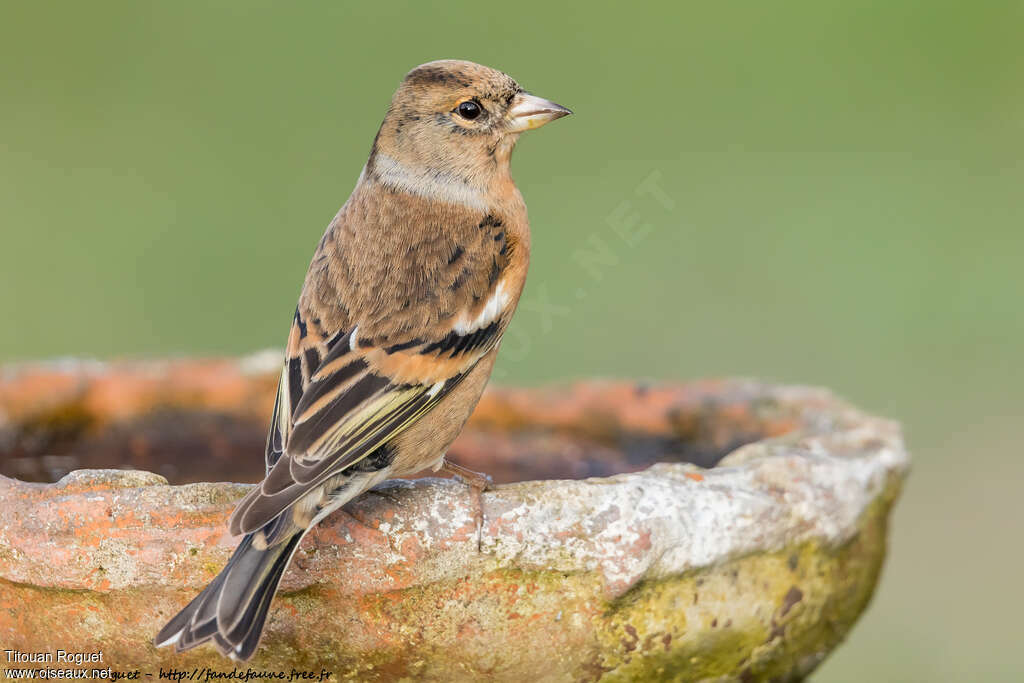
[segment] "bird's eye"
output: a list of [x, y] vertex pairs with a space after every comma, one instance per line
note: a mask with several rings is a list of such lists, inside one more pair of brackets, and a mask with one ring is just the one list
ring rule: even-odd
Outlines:
[[457, 110], [458, 114], [465, 119], [470, 120], [476, 119], [482, 112], [481, 106], [473, 100], [468, 100], [458, 105]]

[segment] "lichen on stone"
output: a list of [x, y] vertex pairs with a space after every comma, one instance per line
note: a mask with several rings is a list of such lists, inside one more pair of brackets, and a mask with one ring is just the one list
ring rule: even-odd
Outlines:
[[[391, 483], [351, 504], [306, 536], [271, 608], [262, 645], [248, 666], [264, 670], [328, 669], [341, 681], [599, 681], [799, 680], [844, 639], [872, 596], [884, 558], [888, 515], [910, 463], [897, 424], [864, 414], [822, 390], [763, 385], [747, 381], [715, 381], [681, 386], [591, 382], [564, 389], [490, 391], [453, 452], [482, 470], [489, 461], [506, 467], [504, 483], [485, 493], [482, 550], [477, 552], [473, 508], [465, 486], [438, 478]], [[250, 484], [169, 483], [148, 471], [80, 470], [52, 484], [0, 479], [0, 643], [20, 650], [99, 649], [120, 669], [206, 666], [221, 672], [234, 668], [206, 646], [182, 654], [152, 647], [152, 634], [222, 568], [237, 542], [225, 533], [228, 514]], [[276, 363], [240, 362], [107, 365], [40, 367], [0, 378], [0, 412], [13, 417], [0, 427], [17, 435], [19, 416], [40, 415], [63, 402], [88, 407], [91, 425], [115, 425], [126, 435], [155, 408], [239, 416], [235, 426], [252, 424], [255, 405], [270, 409]], [[600, 477], [588, 477], [591, 456], [599, 460]], [[47, 391], [46, 372], [53, 374], [59, 391]]]

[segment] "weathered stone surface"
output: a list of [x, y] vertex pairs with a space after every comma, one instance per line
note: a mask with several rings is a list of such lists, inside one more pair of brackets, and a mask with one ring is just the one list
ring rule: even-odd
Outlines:
[[[794, 680], [813, 669], [843, 638], [870, 599], [884, 557], [887, 517], [909, 463], [896, 424], [865, 415], [821, 390], [718, 381], [677, 386], [589, 383], [561, 389], [489, 391], [454, 452], [462, 464], [498, 473], [505, 483], [486, 493], [483, 552], [476, 552], [468, 490], [453, 480], [391, 481], [326, 521], [304, 540], [271, 611], [263, 643], [250, 667], [269, 670], [328, 669], [344, 680], [628, 681], [635, 680]], [[170, 486], [162, 476], [136, 471], [80, 470], [50, 485], [0, 478], [0, 647], [28, 651], [101, 649], [114, 668], [156, 673], [159, 666], [233, 668], [207, 647], [180, 655], [151, 646], [152, 633], [220, 570], [236, 542], [224, 533], [228, 513], [249, 485], [197, 483]], [[274, 369], [246, 363], [168, 363], [8, 370], [0, 387], [0, 433], [11, 443], [26, 443], [25, 424], [44, 436], [54, 414], [85, 415], [75, 433], [62, 436], [66, 456], [90, 438], [101, 444], [155, 413], [203, 415], [215, 410], [231, 424], [247, 418], [259, 432]], [[47, 391], [47, 372], [68, 391]], [[121, 386], [134, 387], [134, 400], [118, 399]], [[153, 427], [148, 438], [159, 441], [165, 429]], [[22, 446], [18, 458], [34, 457]]]

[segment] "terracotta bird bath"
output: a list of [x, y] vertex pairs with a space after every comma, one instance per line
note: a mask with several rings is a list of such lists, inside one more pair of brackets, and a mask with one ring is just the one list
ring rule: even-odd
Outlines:
[[12, 367], [0, 372], [0, 566], [0, 649], [19, 653], [100, 652], [102, 664], [22, 663], [42, 668], [109, 668], [130, 677], [210, 680], [214, 672], [242, 677], [299, 673], [358, 681], [585, 681], [798, 680], [815, 668], [846, 635], [871, 598], [885, 554], [887, 519], [909, 465], [897, 424], [866, 415], [823, 390], [739, 381], [708, 381], [681, 385], [590, 382], [555, 389], [490, 389], [449, 456], [461, 465], [489, 472], [499, 484], [485, 494], [482, 550], [477, 551], [469, 490], [455, 481], [433, 478], [390, 482], [331, 517], [305, 539], [271, 609], [262, 645], [253, 660], [242, 665], [222, 659], [208, 645], [181, 655], [151, 645], [154, 632], [217, 573], [237, 542], [225, 534], [226, 516], [251, 484], [205, 481], [258, 481], [279, 357], [262, 354], [238, 360], [101, 363], [71, 361]]

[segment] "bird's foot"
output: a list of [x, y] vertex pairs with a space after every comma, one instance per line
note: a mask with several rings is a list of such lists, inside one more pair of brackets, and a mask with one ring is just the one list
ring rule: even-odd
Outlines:
[[454, 478], [469, 486], [471, 490], [471, 504], [473, 508], [476, 531], [477, 551], [482, 551], [483, 503], [482, 494], [492, 486], [493, 482], [491, 477], [484, 473], [474, 471], [451, 462], [445, 459], [441, 468], [452, 474]]
[[377, 487], [375, 487], [367, 490], [365, 493], [370, 494], [385, 498], [389, 500], [396, 505], [400, 503], [399, 499], [395, 496], [383, 490], [381, 490]]

